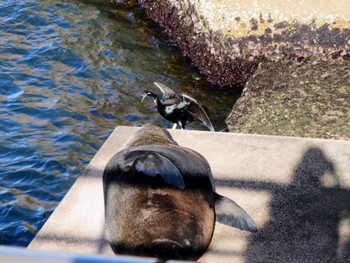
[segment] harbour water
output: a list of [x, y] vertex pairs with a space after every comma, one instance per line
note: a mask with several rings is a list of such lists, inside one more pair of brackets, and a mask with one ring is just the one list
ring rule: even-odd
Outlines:
[[[149, 101], [141, 105], [140, 100], [144, 89], [156, 90], [152, 85], [153, 81], [166, 83], [177, 91], [186, 93], [194, 97], [207, 106], [211, 118], [216, 129], [221, 129], [238, 93], [212, 88], [181, 54], [177, 48], [159, 33], [154, 24], [145, 17], [141, 9], [137, 6], [130, 10], [111, 10], [105, 7], [76, 1], [27, 0], [23, 1], [1, 0], [0, 5], [0, 205], [0, 245], [26, 246], [32, 239], [105, 140], [117, 125], [139, 126], [151, 122], [164, 127], [170, 127], [169, 123], [163, 120]], [[194, 129], [206, 129], [199, 126], [190, 126]]]

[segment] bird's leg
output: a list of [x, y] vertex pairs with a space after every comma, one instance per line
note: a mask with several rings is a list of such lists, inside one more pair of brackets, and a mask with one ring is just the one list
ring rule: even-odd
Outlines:
[[172, 129], [176, 129], [177, 127], [177, 123], [174, 123], [173, 127], [172, 128]]
[[178, 123], [181, 129], [184, 130], [185, 130], [185, 126], [183, 122], [180, 120]]

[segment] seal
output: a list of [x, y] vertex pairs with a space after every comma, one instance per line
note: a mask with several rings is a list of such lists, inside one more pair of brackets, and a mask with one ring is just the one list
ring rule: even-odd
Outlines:
[[120, 151], [115, 154], [109, 161], [103, 173], [103, 184], [105, 208], [105, 217], [107, 240], [116, 254], [124, 254], [159, 258], [163, 260], [173, 259], [184, 260], [197, 260], [207, 249], [211, 241], [216, 220], [235, 227], [253, 232], [258, 231], [254, 222], [234, 201], [215, 193], [212, 183], [212, 176], [209, 164], [203, 156], [192, 150], [178, 145], [166, 130], [153, 126], [146, 126], [138, 130], [129, 140]]

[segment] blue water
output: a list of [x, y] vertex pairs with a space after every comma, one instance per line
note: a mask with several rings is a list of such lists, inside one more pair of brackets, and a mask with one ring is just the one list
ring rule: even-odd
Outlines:
[[0, 207], [0, 244], [26, 246], [32, 239], [105, 140], [117, 125], [126, 125], [137, 126], [150, 122], [166, 127], [170, 124], [163, 120], [155, 111], [151, 103], [139, 104], [143, 89], [153, 89], [152, 81], [165, 82], [180, 92], [184, 92], [204, 102], [213, 113], [211, 115], [214, 125], [221, 126], [233, 103], [232, 95], [225, 91], [219, 92], [205, 82], [196, 70], [181, 55], [178, 49], [165, 40], [137, 7], [132, 10], [117, 10], [112, 14], [96, 5], [73, 1], [26, 1], [0, 0]]

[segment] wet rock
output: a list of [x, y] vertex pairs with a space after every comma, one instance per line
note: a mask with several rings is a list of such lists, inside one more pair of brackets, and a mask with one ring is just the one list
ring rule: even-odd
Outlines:
[[217, 85], [237, 87], [245, 84], [254, 73], [259, 63], [265, 61], [280, 61], [286, 59], [302, 60], [315, 56], [326, 56], [333, 54], [346, 58], [350, 57], [350, 23], [348, 18], [350, 13], [345, 5], [341, 6], [335, 1], [301, 1], [291, 6], [286, 0], [278, 2], [267, 0], [257, 3], [253, 1], [221, 1], [169, 0], [163, 1], [139, 0], [149, 16], [161, 25], [167, 35], [178, 43], [184, 54], [190, 58], [198, 67], [201, 72], [207, 76], [209, 81]]
[[325, 60], [316, 59], [302, 62], [292, 61], [262, 63], [245, 87], [243, 93], [234, 106], [230, 115], [226, 120], [230, 132], [253, 133], [275, 135], [343, 139], [350, 139], [350, 61], [336, 60], [331, 59]]
[[[148, 15], [154, 20], [159, 23], [167, 35], [178, 43], [184, 55], [188, 56], [203, 74], [207, 76], [209, 81], [222, 86], [233, 85], [241, 85], [247, 81], [249, 76], [255, 71], [258, 64], [261, 60], [261, 56], [239, 55], [242, 49], [241, 44], [234, 39], [219, 30], [212, 30], [206, 17], [197, 10], [197, 6], [190, 1], [179, 1], [175, 0], [165, 1], [159, 1], [139, 0]], [[253, 27], [257, 26], [255, 21]]]

